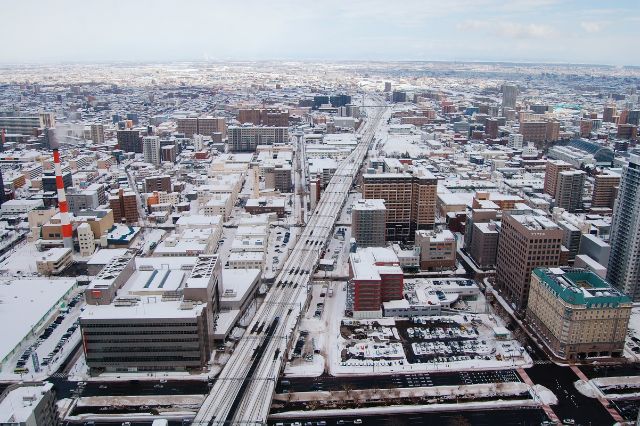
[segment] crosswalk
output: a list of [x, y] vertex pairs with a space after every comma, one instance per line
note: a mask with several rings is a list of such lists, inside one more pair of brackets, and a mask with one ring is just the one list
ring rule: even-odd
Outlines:
[[61, 372], [57, 372], [52, 374], [51, 373], [50, 377], [63, 379], [67, 379], [69, 375]]
[[534, 360], [533, 363], [535, 365], [548, 365], [553, 363], [549, 360]]

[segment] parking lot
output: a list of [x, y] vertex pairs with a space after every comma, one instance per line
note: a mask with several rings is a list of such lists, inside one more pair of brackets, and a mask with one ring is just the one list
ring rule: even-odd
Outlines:
[[15, 365], [10, 371], [5, 369], [4, 373], [11, 373], [25, 377], [47, 376], [56, 371], [59, 365], [80, 340], [80, 332], [77, 320], [80, 314], [84, 300], [83, 294], [79, 293], [70, 300], [65, 308], [59, 310], [57, 314], [53, 316], [48, 325], [35, 336], [34, 340], [20, 355], [16, 360]]

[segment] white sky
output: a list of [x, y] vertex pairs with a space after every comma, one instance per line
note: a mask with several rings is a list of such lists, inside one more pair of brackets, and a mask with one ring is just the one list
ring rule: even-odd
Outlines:
[[148, 61], [254, 59], [395, 60], [449, 60], [538, 61], [640, 65], [638, 42], [640, 35], [640, 0], [604, 1], [578, 0], [236, 0], [2, 0], [0, 36], [3, 41], [0, 51], [0, 63], [38, 62]]

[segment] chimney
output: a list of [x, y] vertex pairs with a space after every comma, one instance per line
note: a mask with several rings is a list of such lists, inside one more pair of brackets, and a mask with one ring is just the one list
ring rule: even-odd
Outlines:
[[60, 162], [60, 156], [58, 148], [54, 148], [53, 153], [58, 201], [59, 208], [61, 219], [61, 227], [64, 247], [73, 249], [72, 228], [70, 221], [68, 210], [68, 204], [66, 198]]

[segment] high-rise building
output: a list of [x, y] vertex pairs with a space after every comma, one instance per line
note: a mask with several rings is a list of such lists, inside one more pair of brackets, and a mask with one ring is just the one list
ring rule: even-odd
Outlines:
[[564, 234], [563, 230], [548, 218], [519, 212], [510, 212], [503, 215], [496, 259], [496, 286], [501, 291], [504, 298], [522, 315], [528, 301], [530, 279], [532, 270], [537, 267], [550, 267], [559, 266], [562, 241]]
[[16, 134], [33, 136], [37, 136], [40, 132], [46, 128], [55, 128], [55, 118], [53, 113], [42, 113], [31, 115], [19, 115], [10, 111], [9, 113], [0, 113], [0, 128], [3, 128], [7, 134]]
[[555, 199], [555, 206], [562, 208], [570, 212], [574, 212], [582, 208], [584, 184], [586, 174], [584, 171], [576, 170], [568, 170], [558, 173], [556, 186]]
[[502, 110], [509, 109], [515, 109], [517, 100], [518, 90], [518, 86], [511, 84], [504, 84], [502, 87]]
[[594, 185], [591, 206], [595, 208], [613, 208], [621, 178], [620, 174], [607, 170], [606, 170], [596, 175], [594, 179]]
[[527, 319], [533, 330], [557, 358], [574, 361], [600, 357], [621, 357], [623, 352], [632, 305], [630, 298], [623, 294], [591, 271], [580, 269], [538, 268], [532, 272], [526, 315]]
[[627, 121], [628, 124], [639, 126], [640, 124], [640, 112], [639, 108], [634, 110], [630, 110], [628, 114]]
[[611, 248], [611, 254], [609, 260], [607, 279], [612, 285], [627, 294], [635, 301], [640, 301], [640, 153], [630, 154], [629, 163], [623, 168], [620, 185], [612, 219], [610, 240]]
[[386, 243], [385, 237], [386, 215], [386, 209], [384, 200], [380, 199], [362, 199], [356, 201], [352, 207], [352, 237], [355, 238], [356, 242], [359, 247], [384, 247]]
[[118, 145], [120, 149], [126, 152], [141, 153], [143, 152], [142, 146], [142, 142], [139, 130], [125, 129], [127, 130], [117, 130], [117, 137]]
[[281, 143], [288, 143], [289, 136], [287, 127], [272, 127], [250, 126], [231, 126], [228, 128], [229, 134], [229, 149], [233, 151], [240, 151], [251, 152], [255, 151], [258, 145], [271, 145]]
[[489, 137], [490, 138], [494, 139], [498, 137], [498, 125], [499, 123], [497, 118], [490, 118], [486, 120], [485, 125], [485, 132]]
[[614, 122], [614, 118], [613, 118], [617, 113], [617, 109], [615, 105], [611, 105], [609, 106], [605, 106], [603, 112], [603, 122]]
[[192, 140], [193, 138], [193, 145], [196, 152], [201, 152], [204, 148], [204, 139], [203, 135], [195, 134], [194, 134]]
[[138, 222], [139, 217], [136, 193], [129, 191], [126, 192], [121, 189], [113, 193], [109, 198], [109, 205], [113, 212], [113, 220], [117, 223], [124, 221], [131, 223]]
[[144, 136], [142, 142], [144, 161], [155, 165], [159, 165], [161, 161], [160, 150], [160, 140], [158, 136]]
[[548, 194], [554, 197], [556, 196], [557, 185], [559, 173], [565, 171], [572, 170], [571, 164], [561, 160], [549, 160], [546, 165], [544, 185], [544, 193]]
[[104, 126], [101, 124], [91, 124], [90, 127], [91, 139], [94, 144], [103, 144], [104, 142]]
[[237, 118], [240, 123], [250, 123], [256, 125], [287, 127], [289, 124], [289, 112], [276, 109], [239, 109]]
[[416, 230], [427, 229], [432, 229], [435, 223], [437, 178], [426, 169], [416, 169], [411, 173], [395, 173], [363, 174], [363, 199], [384, 199], [387, 212], [386, 237], [388, 241], [413, 241]]
[[583, 119], [581, 120], [580, 121], [580, 136], [584, 138], [589, 138], [591, 134], [593, 128], [593, 124], [591, 119]]
[[207, 136], [211, 136], [215, 134], [220, 134], [221, 139], [226, 138], [227, 130], [225, 119], [222, 117], [199, 117], [197, 120], [197, 134], [199, 134]]

